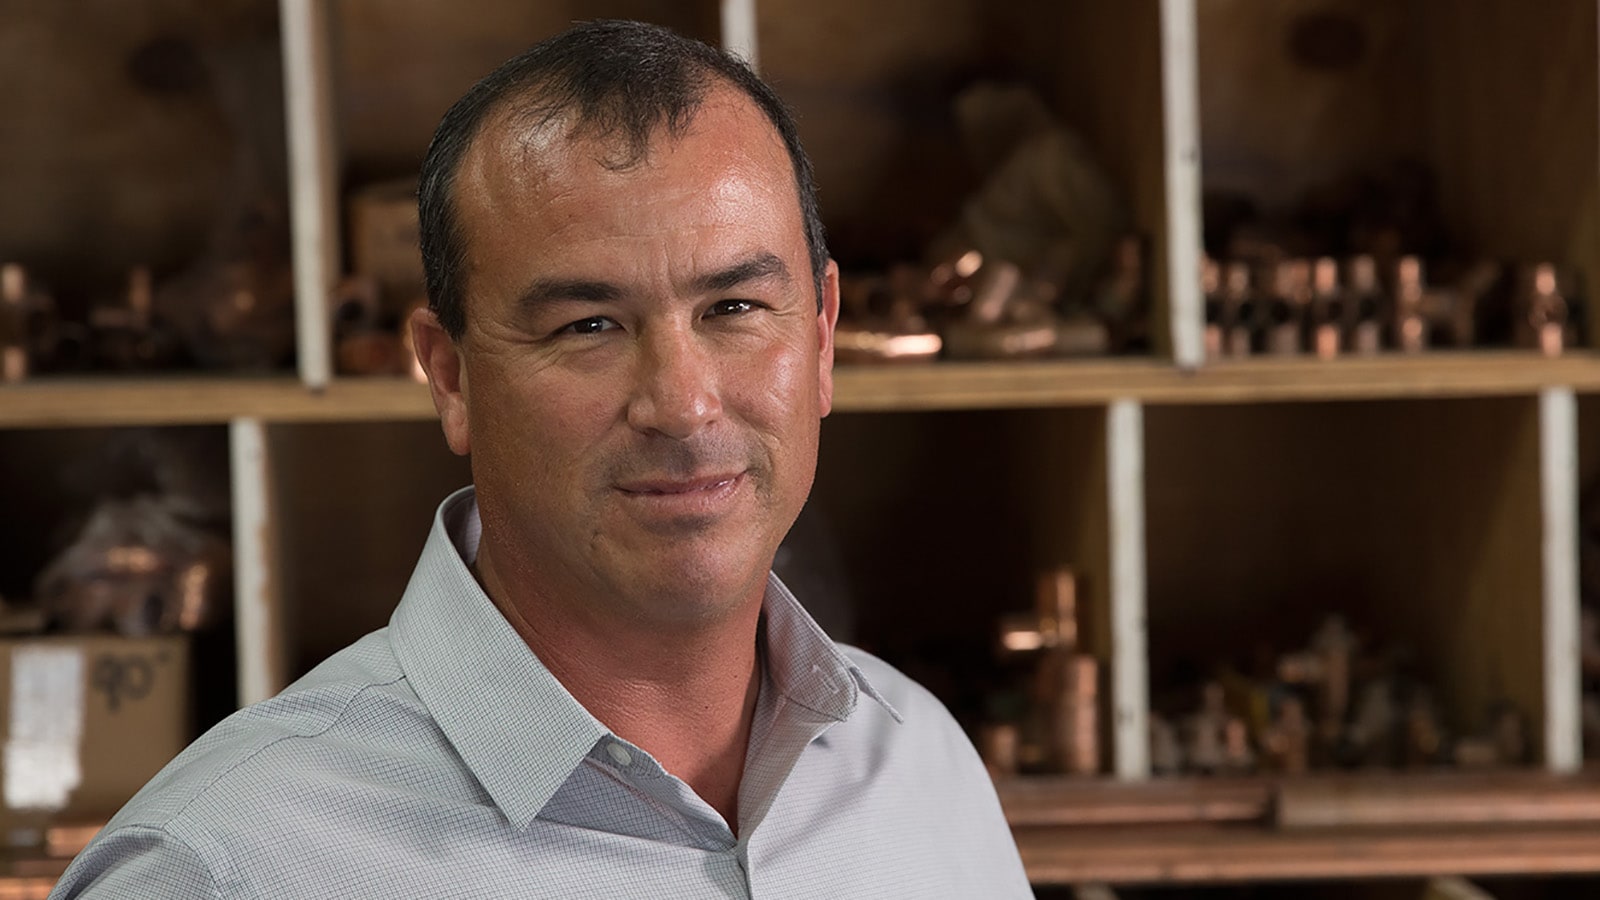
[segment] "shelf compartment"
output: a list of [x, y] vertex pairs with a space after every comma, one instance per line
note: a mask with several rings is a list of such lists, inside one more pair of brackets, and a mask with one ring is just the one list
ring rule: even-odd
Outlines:
[[[807, 514], [824, 519], [842, 561], [843, 579], [855, 609], [854, 642], [894, 663], [934, 692], [973, 733], [986, 718], [994, 690], [1014, 687], [1021, 670], [998, 657], [999, 618], [1032, 610], [1037, 576], [1064, 565], [1079, 574], [1079, 648], [1101, 660], [1101, 685], [1110, 684], [1112, 560], [1108, 478], [1108, 428], [1105, 408], [1087, 409], [921, 413], [887, 416], [836, 414], [824, 421], [818, 476]], [[1108, 772], [1114, 761], [1108, 727], [1102, 727], [1100, 759]], [[1108, 689], [1100, 690], [1100, 721], [1109, 719]]]
[[1541, 475], [1539, 400], [1510, 398], [1146, 409], [1149, 649], [1153, 703], [1223, 664], [1251, 675], [1262, 644], [1279, 653], [1302, 648], [1323, 616], [1337, 612], [1362, 636], [1366, 653], [1406, 647], [1411, 673], [1431, 688], [1444, 724], [1457, 734], [1482, 730], [1489, 704], [1508, 699], [1524, 714], [1535, 760], [1547, 761], [1544, 671]]
[[[182, 497], [180, 520], [222, 543], [228, 539], [230, 465], [226, 430], [213, 427], [186, 427], [152, 431], [97, 428], [0, 430], [0, 496], [7, 500], [0, 527], [7, 539], [0, 546], [0, 595], [19, 606], [34, 597], [39, 574], [77, 537], [104, 500], [157, 493]], [[193, 728], [192, 737], [233, 711], [237, 651], [231, 627], [233, 591], [225, 583], [210, 597], [219, 605], [209, 610], [200, 629], [187, 635], [189, 679], [184, 715]], [[103, 620], [97, 628], [110, 632], [113, 623]], [[143, 529], [153, 528], [146, 518]]]
[[1167, 227], [1162, 134], [1160, 14], [1156, 0], [1115, 3], [1057, 3], [1040, 0], [995, 4], [972, 0], [896, 0], [865, 7], [841, 0], [762, 0], [756, 11], [762, 72], [796, 112], [805, 146], [814, 163], [831, 249], [847, 272], [881, 269], [895, 262], [921, 260], [930, 241], [958, 214], [962, 201], [978, 183], [949, 106], [959, 90], [982, 78], [1020, 81], [1033, 87], [1066, 125], [1085, 139], [1129, 206], [1134, 228], [1149, 238], [1147, 276], [1152, 289], [1151, 329], [1158, 348], [1165, 346]]
[[[270, 0], [240, 0], [223, 4], [182, 0], [157, 4], [116, 4], [94, 11], [90, 25], [78, 4], [8, 5], [0, 69], [11, 86], [7, 115], [23, 129], [0, 147], [0, 196], [6, 197], [7, 214], [0, 224], [0, 258], [21, 264], [53, 294], [63, 318], [83, 323], [95, 302], [125, 295], [132, 266], [149, 266], [157, 284], [157, 314], [173, 318], [159, 291], [164, 282], [207, 256], [260, 259], [269, 268], [280, 254], [287, 269], [289, 222], [278, 5]], [[272, 326], [287, 325], [288, 310]]]
[[[1431, 255], [1441, 248], [1464, 261], [1483, 256], [1514, 262], [1552, 261], [1579, 267], [1592, 300], [1600, 277], [1600, 130], [1596, 5], [1585, 0], [1562, 0], [1530, 6], [1507, 0], [1409, 0], [1380, 4], [1351, 0], [1306, 5], [1207, 0], [1194, 4], [1197, 16], [1202, 178], [1205, 189], [1250, 197], [1266, 211], [1284, 209], [1306, 193], [1359, 170], [1369, 173], [1403, 160], [1421, 162], [1433, 174], [1442, 246], [1405, 248]], [[1205, 243], [1219, 251], [1215, 233]]]
[[267, 426], [266, 447], [271, 469], [269, 502], [273, 510], [269, 542], [278, 560], [275, 586], [282, 605], [283, 653], [291, 680], [373, 629], [385, 626], [409, 582], [439, 503], [451, 492], [472, 482], [467, 460], [450, 453], [437, 422], [283, 424]]

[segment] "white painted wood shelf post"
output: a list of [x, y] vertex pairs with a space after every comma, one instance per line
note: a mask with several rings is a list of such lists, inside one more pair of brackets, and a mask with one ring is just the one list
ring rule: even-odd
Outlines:
[[331, 379], [332, 357], [329, 297], [339, 275], [341, 254], [338, 227], [337, 145], [334, 119], [330, 47], [330, 18], [326, 0], [279, 0], [288, 143], [291, 226], [298, 369], [300, 380], [313, 391], [325, 388]]
[[720, 14], [722, 46], [747, 62], [753, 70], [759, 71], [757, 23], [757, 0], [720, 0]]
[[1173, 361], [1179, 368], [1195, 369], [1204, 363], [1203, 330], [1204, 311], [1200, 283], [1200, 263], [1202, 243], [1200, 127], [1197, 31], [1195, 0], [1160, 0], [1160, 12], [1164, 177], [1166, 204], [1167, 274], [1169, 324]]
[[1107, 410], [1107, 483], [1110, 526], [1112, 647], [1110, 708], [1112, 717], [1114, 773], [1118, 780], [1137, 781], [1150, 777], [1146, 573], [1143, 406], [1135, 400], [1114, 401]]
[[1539, 392], [1540, 471], [1542, 527], [1542, 590], [1544, 691], [1544, 760], [1547, 770], [1559, 774], [1576, 774], [1583, 766], [1582, 703], [1582, 679], [1580, 665], [1580, 594], [1578, 564], [1579, 481], [1577, 403], [1573, 389], [1555, 386]]
[[232, 420], [229, 430], [230, 472], [233, 513], [233, 548], [235, 564], [235, 620], [237, 699], [240, 707], [268, 699], [287, 684], [286, 641], [279, 587], [281, 580], [271, 503], [271, 463], [265, 423], [252, 417]]

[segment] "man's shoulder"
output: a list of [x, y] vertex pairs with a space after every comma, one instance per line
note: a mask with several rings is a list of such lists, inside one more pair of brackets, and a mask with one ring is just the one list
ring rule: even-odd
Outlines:
[[[398, 736], [431, 725], [426, 710], [411, 691], [381, 629], [340, 651], [274, 697], [235, 712], [200, 737], [153, 778], [108, 824], [108, 830], [127, 825], [166, 828], [182, 816], [201, 825], [235, 816], [266, 815], [288, 794], [300, 792], [304, 779], [334, 764], [357, 765], [387, 755]], [[341, 749], [338, 758], [326, 751], [334, 743]]]
[[336, 810], [351, 796], [374, 803], [394, 787], [392, 775], [407, 761], [436, 770], [449, 750], [395, 658], [383, 629], [340, 651], [274, 697], [240, 710], [213, 727], [176, 757], [118, 812], [64, 874], [58, 894], [66, 898], [93, 887], [92, 896], [123, 896], [120, 886], [150, 879], [173, 887], [173, 896], [213, 897], [214, 885], [234, 879], [250, 860], [277, 858], [265, 849], [305, 829], [316, 830], [319, 811]]

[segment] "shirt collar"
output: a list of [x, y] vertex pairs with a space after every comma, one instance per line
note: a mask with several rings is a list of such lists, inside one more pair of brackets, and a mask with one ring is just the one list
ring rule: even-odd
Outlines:
[[765, 645], [769, 670], [775, 689], [792, 702], [838, 721], [844, 721], [852, 714], [862, 693], [879, 703], [898, 723], [903, 717], [874, 687], [864, 674], [825, 633], [776, 575], [769, 573], [768, 585], [763, 602]]
[[[395, 654], [413, 689], [473, 774], [515, 828], [526, 827], [609, 730], [572, 697], [540, 661], [478, 585], [467, 565], [476, 555], [481, 530], [473, 487], [454, 493], [440, 505], [416, 569], [389, 626]], [[862, 692], [883, 706], [897, 722], [902, 718], [828, 637], [775, 575], [770, 575], [763, 603], [767, 663], [774, 688], [793, 702], [839, 722], [849, 718]]]

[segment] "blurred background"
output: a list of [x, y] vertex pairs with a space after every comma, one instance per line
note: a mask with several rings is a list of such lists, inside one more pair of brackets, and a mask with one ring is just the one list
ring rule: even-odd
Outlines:
[[416, 246], [415, 175], [435, 123], [454, 99], [497, 64], [577, 19], [634, 17], [738, 51], [790, 102], [815, 165], [830, 246], [844, 273], [835, 413], [825, 421], [817, 488], [774, 565], [833, 635], [879, 654], [932, 688], [967, 728], [989, 764], [1041, 897], [1592, 897], [1600, 885], [1600, 785], [1585, 763], [1600, 747], [1600, 516], [1600, 366], [1591, 301], [1600, 273], [1600, 9], [1593, 0], [806, 0], [137, 0], [0, 1], [0, 532], [1, 896], [39, 896], [98, 826], [184, 744], [237, 707], [270, 695], [391, 615], [440, 500], [471, 474], [446, 448], [398, 325], [423, 296]]

